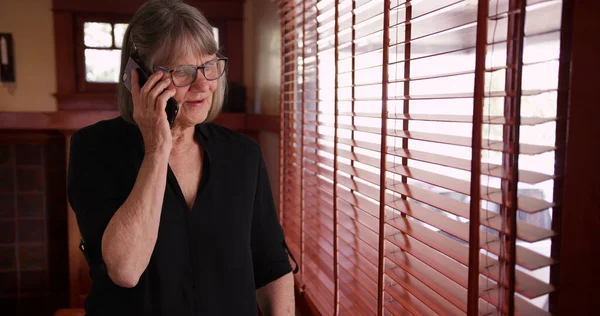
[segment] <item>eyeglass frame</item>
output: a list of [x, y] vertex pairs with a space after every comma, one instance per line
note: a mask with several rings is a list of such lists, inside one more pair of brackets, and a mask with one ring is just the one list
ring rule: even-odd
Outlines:
[[[197, 79], [197, 73], [200, 69], [202, 74], [207, 81], [213, 81], [217, 80], [223, 76], [227, 72], [228, 66], [228, 57], [220, 57], [210, 61], [203, 64], [199, 66], [189, 65], [185, 65], [185, 67], [196, 67], [196, 75], [193, 81], [189, 84], [180, 86], [175, 84], [173, 78], [173, 74], [174, 70], [183, 66], [171, 69], [166, 68], [161, 66], [155, 66], [153, 70], [155, 71], [159, 70], [169, 74], [170, 79], [174, 86], [179, 87], [184, 87], [192, 85]], [[205, 74], [205, 69], [207, 64], [214, 62], [218, 62], [222, 60], [226, 62], [223, 71], [219, 77], [212, 79], [208, 79]]]

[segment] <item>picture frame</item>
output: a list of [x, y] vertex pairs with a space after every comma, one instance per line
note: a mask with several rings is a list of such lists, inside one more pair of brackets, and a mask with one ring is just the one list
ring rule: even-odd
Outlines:
[[15, 72], [14, 51], [14, 47], [12, 34], [8, 33], [0, 33], [0, 82], [15, 82], [16, 80]]

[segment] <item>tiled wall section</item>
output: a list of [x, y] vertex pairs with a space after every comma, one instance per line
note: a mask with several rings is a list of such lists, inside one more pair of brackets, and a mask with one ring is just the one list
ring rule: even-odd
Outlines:
[[50, 141], [45, 144], [0, 144], [0, 310], [3, 315], [51, 315], [55, 310], [68, 305], [68, 272], [66, 211], [64, 193], [65, 170], [64, 143]]

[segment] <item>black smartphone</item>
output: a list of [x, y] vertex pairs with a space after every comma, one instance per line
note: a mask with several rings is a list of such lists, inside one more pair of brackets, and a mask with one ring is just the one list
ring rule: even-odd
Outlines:
[[[134, 68], [137, 70], [139, 79], [139, 86], [142, 87], [146, 82], [151, 73], [144, 65], [137, 56], [133, 55], [129, 59], [123, 74], [122, 82], [127, 89], [131, 92], [131, 72]], [[175, 99], [172, 97], [168, 99], [167, 104], [165, 109], [170, 128], [172, 129], [175, 120], [179, 110], [179, 105]]]

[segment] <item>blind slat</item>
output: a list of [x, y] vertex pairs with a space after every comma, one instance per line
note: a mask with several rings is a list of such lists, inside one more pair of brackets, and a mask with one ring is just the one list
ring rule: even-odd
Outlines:
[[[468, 204], [446, 196], [409, 184], [397, 182], [390, 182], [388, 188], [395, 192], [406, 196], [439, 209], [467, 219], [469, 218], [469, 206]], [[529, 242], [533, 242], [549, 238], [555, 235], [553, 231], [548, 229], [544, 229], [527, 223], [523, 221], [519, 221], [517, 227], [517, 237]], [[496, 216], [491, 216], [487, 211], [482, 209], [480, 214], [481, 224], [501, 232], [501, 219]]]
[[[429, 251], [438, 251], [463, 264], [468, 265], [468, 247], [458, 242], [431, 230], [420, 224], [412, 222], [405, 218], [387, 211], [389, 217], [388, 224], [405, 234], [409, 235], [430, 247]], [[533, 298], [553, 292], [554, 288], [550, 285], [545, 283], [522, 272], [516, 270], [517, 280], [516, 291], [526, 297]], [[496, 260], [486, 255], [481, 254], [480, 263], [482, 267], [498, 264]], [[481, 273], [491, 278], [496, 281], [499, 279], [497, 271], [480, 268]], [[394, 238], [394, 234], [386, 230], [386, 239]]]
[[[431, 267], [442, 274], [455, 282], [465, 289], [467, 288], [467, 267], [464, 265], [438, 252], [434, 251], [426, 245], [414, 239], [409, 235], [402, 236], [393, 234], [393, 238], [387, 240], [404, 251], [408, 252], [420, 261]], [[547, 313], [516, 296], [516, 303], [518, 307], [517, 311], [523, 315], [545, 315]], [[491, 295], [481, 296], [494, 306], [498, 306], [497, 296]], [[494, 283], [487, 282], [485, 277], [480, 275], [479, 282], [481, 290], [486, 288]], [[394, 228], [388, 225], [386, 230], [390, 230], [395, 233], [399, 232]], [[401, 253], [389, 253], [388, 256], [401, 255]], [[400, 260], [403, 256], [395, 259]]]
[[439, 315], [464, 315], [464, 311], [462, 311], [430, 288], [392, 262], [388, 260], [385, 260], [386, 275], [391, 278], [423, 303], [425, 305]]
[[377, 267], [378, 264], [378, 254], [377, 249], [375, 249], [366, 242], [359, 238], [352, 232], [342, 225], [339, 225], [338, 230], [339, 238], [345, 242], [353, 248], [357, 254], [364, 256], [370, 263]]
[[[461, 180], [451, 177], [442, 175], [417, 168], [405, 166], [395, 166], [392, 170], [390, 167], [390, 171], [398, 174], [404, 176], [446, 189], [466, 195], [470, 195], [470, 182], [466, 180]], [[518, 206], [519, 210], [531, 213], [535, 213], [549, 208], [553, 206], [553, 203], [520, 194], [518, 198]], [[502, 204], [502, 193], [499, 188], [481, 186], [481, 198], [484, 200], [499, 204]]]
[[389, 316], [387, 315], [400, 316], [412, 316], [413, 314], [401, 304], [390, 297], [386, 300], [385, 305], [385, 310], [384, 315]]
[[378, 233], [379, 231], [379, 222], [378, 218], [373, 216], [357, 207], [341, 199], [338, 199], [338, 210], [359, 223], [372, 230], [373, 232]]
[[[332, 200], [333, 202], [333, 197], [331, 193], [327, 192], [316, 186], [312, 187], [306, 187], [305, 190], [305, 199], [314, 199], [320, 203], [324, 203], [325, 204], [332, 209], [333, 209]], [[312, 203], [315, 204], [315, 202]]]
[[305, 251], [307, 255], [305, 257], [310, 257], [310, 262], [311, 260], [313, 265], [312, 268], [313, 272], [317, 273], [320, 280], [322, 280], [324, 283], [333, 284], [333, 258], [328, 254], [324, 251], [319, 248], [318, 244], [314, 243], [312, 239], [308, 238], [305, 240], [306, 244]]
[[[388, 135], [404, 138], [424, 141], [447, 144], [467, 147], [471, 147], [471, 138], [467, 137], [447, 135], [418, 132], [410, 132], [398, 130], [397, 131], [389, 130]], [[529, 144], [522, 144], [520, 146], [520, 154], [535, 155], [540, 154], [554, 150], [555, 148], [551, 146], [545, 146]], [[486, 150], [505, 152], [504, 143], [500, 140], [490, 140], [484, 139], [482, 143], [482, 148]]]
[[433, 311], [417, 298], [395, 281], [396, 280], [391, 279], [386, 275], [385, 281], [386, 281], [385, 293], [391, 296], [412, 314], [419, 315], [434, 315], [437, 314]]
[[[307, 296], [308, 295], [310, 299], [323, 314], [329, 315], [333, 315], [333, 293], [332, 295], [333, 289], [329, 290], [329, 284], [326, 285], [318, 276], [309, 269], [305, 269], [304, 274], [304, 279], [305, 283], [309, 283], [314, 285], [304, 290]], [[312, 265], [310, 259], [306, 259], [305, 265], [308, 266]]]
[[361, 315], [376, 314], [377, 309], [376, 305], [377, 290], [376, 285], [374, 290], [375, 292], [375, 296], [363, 286], [363, 283], [358, 282], [358, 277], [354, 274], [350, 273], [341, 263], [345, 260], [340, 260], [340, 278], [341, 284], [343, 282], [347, 287], [342, 289], [347, 293], [352, 293], [346, 296], [356, 298], [355, 301], [356, 305], [362, 306]]
[[403, 250], [386, 239], [386, 256], [389, 261], [401, 268], [425, 284], [430, 288], [444, 297], [455, 306], [466, 313], [466, 289], [424, 263], [417, 259], [411, 254]]
[[[393, 113], [388, 113], [388, 118], [393, 119], [440, 122], [463, 123], [472, 123], [472, 116], [466, 115], [458, 115], [424, 114], [415, 114]], [[546, 123], [556, 121], [557, 117], [521, 117], [521, 125], [528, 126], [532, 126]], [[508, 124], [513, 124], [513, 122], [507, 122], [504, 116], [483, 116], [483, 124], [497, 124], [501, 125]]]
[[316, 224], [312, 221], [304, 221], [308, 223], [305, 227], [305, 244], [308, 245], [310, 244], [314, 249], [311, 251], [323, 251], [327, 253], [333, 259], [333, 249], [331, 240], [325, 239], [325, 233], [332, 231], [328, 230], [324, 230], [324, 233], [320, 233], [318, 226], [316, 229], [315, 226]]
[[[471, 164], [470, 160], [435, 154], [411, 149], [401, 148], [395, 148], [392, 146], [388, 146], [387, 153], [396, 156], [413, 160], [425, 162], [458, 169], [468, 171], [471, 169]], [[519, 181], [530, 184], [535, 184], [555, 178], [554, 176], [525, 170], [519, 170]], [[499, 178], [507, 178], [502, 175], [502, 166], [494, 164], [482, 162], [481, 174], [488, 175]], [[389, 162], [388, 167], [393, 168], [395, 167], [394, 162]]]
[[[338, 185], [342, 185], [349, 189], [362, 194], [370, 198], [375, 200], [379, 199], [379, 188], [357, 181], [358, 178], [354, 177], [351, 179], [345, 175], [338, 174]], [[374, 216], [378, 216], [378, 214], [371, 214]]]
[[334, 164], [334, 163], [333, 159], [319, 155], [316, 154], [312, 152], [306, 151], [304, 153], [304, 158], [314, 163], [321, 163], [333, 168]]
[[[469, 137], [457, 136], [419, 132], [408, 131], [388, 129], [387, 135], [403, 138], [425, 141], [467, 147], [471, 147], [471, 138]], [[521, 143], [520, 146], [520, 151], [522, 154], [535, 155], [555, 150], [554, 146], [546, 146]], [[355, 125], [339, 124], [337, 128], [353, 131], [357, 131], [376, 134], [381, 134], [381, 129], [380, 128]], [[483, 149], [495, 151], [506, 152], [503, 142], [500, 140], [492, 140], [484, 139], [482, 145]], [[311, 132], [312, 137], [325, 139], [333, 141], [332, 137], [327, 135]], [[318, 122], [319, 126], [327, 126], [332, 127], [333, 123], [322, 122]], [[366, 145], [371, 148], [364, 147], [370, 149], [375, 147]], [[309, 127], [315, 127], [308, 124], [306, 125]]]
[[315, 164], [305, 164], [304, 167], [307, 170], [309, 170], [319, 175], [324, 176], [330, 179], [333, 179], [333, 171], [327, 169], [322, 166]]
[[341, 171], [345, 172], [353, 176], [355, 176], [372, 183], [377, 186], [379, 182], [379, 175], [376, 175], [376, 174], [360, 168], [351, 166], [342, 163], [338, 163], [338, 170]]
[[[388, 183], [389, 188], [396, 192], [430, 205], [458, 216], [469, 219], [469, 213], [468, 204], [459, 201], [415, 186], [390, 179]], [[529, 224], [523, 221], [519, 221], [517, 228], [517, 237], [530, 242], [537, 241], [552, 237], [556, 234], [551, 230], [540, 228], [534, 225]], [[362, 193], [374, 199], [378, 199], [378, 189], [345, 177], [338, 177], [338, 182], [348, 188]], [[490, 228], [501, 231], [501, 218], [489, 213], [488, 211], [482, 210], [481, 216], [482, 224]], [[553, 264], [552, 260], [545, 259], [538, 262], [540, 264]], [[376, 179], [377, 175], [371, 174], [366, 178]], [[340, 170], [347, 171], [353, 171], [348, 169], [340, 168]], [[397, 198], [390, 196], [389, 199], [393, 201]], [[361, 173], [364, 176], [369, 171], [365, 171]], [[538, 265], [528, 265], [528, 267], [532, 268]], [[351, 175], [358, 175], [352, 172]]]
[[[450, 218], [437, 212], [421, 206], [416, 203], [389, 195], [386, 199], [387, 205], [395, 209], [420, 221], [433, 226], [467, 243], [469, 242], [469, 225]], [[520, 246], [517, 246], [517, 252], [516, 263], [530, 270], [533, 270], [554, 264], [554, 260]], [[480, 233], [481, 247], [491, 252], [496, 255], [500, 255], [498, 237], [497, 237], [483, 231]]]
[[339, 255], [339, 260], [340, 266], [343, 270], [341, 271], [354, 279], [352, 282], [358, 285], [363, 288], [368, 295], [374, 299], [374, 306], [376, 306], [376, 298], [378, 294], [377, 281], [372, 279], [360, 268], [354, 265], [353, 261], [340, 252]]
[[379, 206], [371, 201], [359, 195], [342, 189], [338, 189], [338, 197], [343, 200], [352, 205], [359, 208], [368, 214], [376, 218], [380, 217], [379, 216]]
[[357, 222], [343, 213], [338, 214], [339, 225], [344, 227], [350, 232], [365, 242], [369, 245], [374, 249], [377, 249], [379, 243], [377, 234], [365, 226]]
[[375, 284], [377, 283], [377, 267], [371, 262], [367, 259], [365, 255], [357, 251], [354, 247], [349, 244], [343, 239], [339, 239], [339, 249], [338, 247], [339, 254], [346, 261], [357, 269], [358, 269], [363, 273], [368, 276], [371, 281]]

